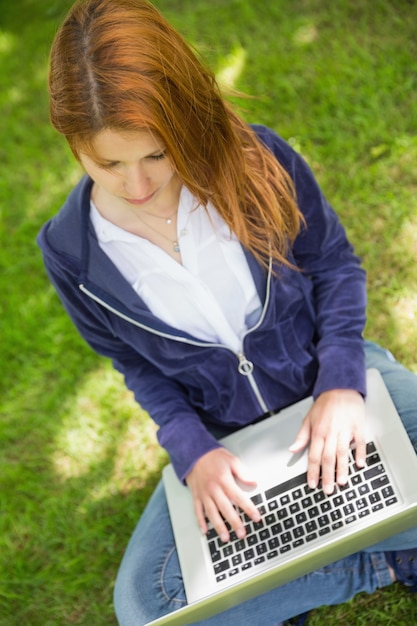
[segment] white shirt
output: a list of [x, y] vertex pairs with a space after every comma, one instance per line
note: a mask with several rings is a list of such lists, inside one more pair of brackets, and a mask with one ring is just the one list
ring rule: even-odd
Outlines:
[[207, 211], [199, 205], [187, 188], [183, 187], [180, 196], [177, 221], [177, 235], [181, 253], [182, 265], [178, 263], [156, 245], [115, 225], [103, 218], [92, 202], [91, 219], [97, 235], [99, 245], [146, 304], [154, 315], [173, 327], [184, 331], [200, 339], [225, 345], [237, 352], [241, 351], [243, 334], [260, 318], [261, 303], [245, 256], [238, 240], [214, 208], [208, 204]]

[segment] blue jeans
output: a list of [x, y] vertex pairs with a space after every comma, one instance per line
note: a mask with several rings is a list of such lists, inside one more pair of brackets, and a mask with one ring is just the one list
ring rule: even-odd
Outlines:
[[[417, 528], [413, 528], [365, 550], [347, 557], [224, 612], [199, 623], [209, 626], [223, 625], [236, 626], [247, 624], [254, 626], [269, 626], [319, 606], [337, 604], [345, 602], [360, 592], [370, 593], [392, 583], [384, 552], [417, 547]], [[184, 606], [186, 600], [163, 487], [161, 482], [151, 498], [131, 538], [119, 571], [115, 587], [115, 609], [120, 626], [141, 626], [151, 620]], [[380, 371], [414, 446], [417, 452], [417, 377], [394, 360], [391, 354], [373, 343], [365, 342], [367, 367], [375, 367]]]

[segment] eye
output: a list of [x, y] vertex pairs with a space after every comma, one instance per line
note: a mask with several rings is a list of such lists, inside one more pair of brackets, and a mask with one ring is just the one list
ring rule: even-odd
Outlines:
[[115, 162], [108, 162], [100, 163], [98, 164], [100, 168], [108, 170], [112, 169], [118, 166], [120, 162], [119, 162], [113, 161]]
[[167, 155], [166, 156], [166, 151], [162, 151], [162, 152], [155, 154], [149, 156], [148, 159], [154, 161], [156, 161], [164, 159]]

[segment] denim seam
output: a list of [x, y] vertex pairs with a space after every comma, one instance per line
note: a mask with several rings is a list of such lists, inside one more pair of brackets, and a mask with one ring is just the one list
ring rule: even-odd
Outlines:
[[393, 584], [393, 580], [390, 573], [386, 557], [384, 552], [375, 552], [370, 554], [372, 562], [374, 568], [378, 583], [378, 587], [381, 588]]
[[183, 606], [187, 603], [185, 600], [174, 597], [170, 597], [166, 591], [164, 583], [165, 574], [168, 564], [169, 560], [172, 556], [176, 548], [174, 544], [168, 552], [162, 566], [160, 576], [160, 585], [161, 591], [165, 599], [169, 602], [174, 602]]

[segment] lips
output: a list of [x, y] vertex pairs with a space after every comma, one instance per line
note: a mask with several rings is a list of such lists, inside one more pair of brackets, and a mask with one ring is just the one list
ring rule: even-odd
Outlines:
[[156, 192], [153, 192], [153, 193], [146, 197], [141, 199], [138, 199], [124, 198], [125, 201], [133, 205], [138, 206], [145, 204], [150, 200], [152, 199]]

